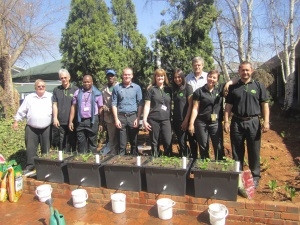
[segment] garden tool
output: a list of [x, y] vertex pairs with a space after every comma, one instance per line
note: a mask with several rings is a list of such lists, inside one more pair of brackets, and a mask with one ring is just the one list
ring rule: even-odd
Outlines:
[[53, 208], [52, 205], [53, 201], [51, 197], [50, 199], [46, 200], [45, 204], [49, 205], [50, 210], [50, 214], [49, 225], [66, 225], [65, 219], [63, 215], [58, 212], [58, 210]]

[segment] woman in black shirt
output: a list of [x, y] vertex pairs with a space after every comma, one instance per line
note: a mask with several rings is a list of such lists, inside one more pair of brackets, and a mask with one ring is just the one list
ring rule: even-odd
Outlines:
[[145, 97], [145, 101], [143, 117], [144, 128], [150, 132], [150, 138], [151, 142], [152, 154], [155, 157], [159, 156], [159, 137], [161, 137], [163, 142], [164, 150], [164, 155], [171, 156], [172, 152], [171, 147], [171, 140], [172, 136], [170, 116], [172, 93], [165, 70], [161, 69], [156, 69], [154, 73], [153, 78], [152, 84], [148, 88]]

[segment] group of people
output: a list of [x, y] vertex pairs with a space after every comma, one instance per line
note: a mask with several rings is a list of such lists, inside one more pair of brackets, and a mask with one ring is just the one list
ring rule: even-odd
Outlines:
[[[153, 74], [152, 83], [148, 86], [143, 99], [141, 87], [132, 81], [133, 77], [133, 72], [131, 68], [124, 68], [122, 75], [122, 82], [118, 83], [115, 70], [110, 69], [106, 71], [107, 84], [101, 91], [93, 85], [93, 79], [91, 75], [85, 75], [82, 80], [83, 84], [81, 89], [70, 83], [70, 75], [66, 69], [59, 70], [60, 85], [54, 89], [53, 95], [45, 90], [45, 82], [38, 79], [35, 83], [36, 92], [26, 96], [15, 117], [13, 128], [17, 129], [19, 120], [27, 118], [27, 124], [25, 130], [25, 140], [27, 152], [27, 165], [25, 170], [33, 170], [34, 166], [33, 158], [36, 154], [39, 143], [43, 154], [50, 149], [51, 122], [59, 131], [59, 148], [84, 153], [88, 151], [96, 152], [98, 131], [102, 131], [105, 125], [107, 131], [110, 153], [124, 155], [126, 151], [127, 142], [130, 141], [130, 154], [138, 155], [137, 140], [141, 116], [143, 122], [143, 126], [149, 133], [152, 155], [156, 157], [161, 154], [160, 145], [163, 144], [163, 155], [172, 156], [172, 129], [176, 135], [179, 146], [179, 156], [198, 158], [198, 147], [201, 159], [209, 158], [209, 137], [212, 143], [216, 160], [222, 160], [224, 156], [223, 137], [223, 129], [230, 134], [232, 149], [233, 159], [239, 161], [242, 171], [245, 152], [245, 139], [247, 143], [249, 166], [257, 187], [260, 176], [260, 152], [261, 130], [265, 132], [269, 130], [269, 111], [267, 94], [264, 85], [252, 79], [253, 68], [250, 62], [242, 62], [239, 67], [239, 78], [235, 78], [224, 84], [219, 84], [219, 71], [213, 70], [208, 73], [203, 71], [204, 61], [201, 57], [195, 57], [192, 61], [193, 72], [185, 76], [182, 70], [178, 69], [173, 73], [171, 86], [165, 69], [156, 69]], [[260, 115], [264, 116], [261, 128]], [[231, 124], [228, 123], [232, 114]], [[225, 111], [223, 108], [225, 99]]]

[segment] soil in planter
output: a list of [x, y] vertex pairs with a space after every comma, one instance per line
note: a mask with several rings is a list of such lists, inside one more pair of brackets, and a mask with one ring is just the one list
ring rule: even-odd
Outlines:
[[[182, 168], [182, 160], [181, 158], [173, 157], [162, 156], [160, 157], [155, 158], [153, 157], [147, 164], [147, 166], [161, 167], [168, 168]], [[187, 160], [186, 164], [188, 165], [190, 159], [185, 159]]]
[[[75, 162], [90, 163], [96, 163], [96, 158], [95, 158], [96, 156], [92, 153], [89, 153], [85, 154], [79, 154], [74, 156], [74, 157], [70, 160]], [[112, 156], [110, 155], [99, 155], [100, 163], [105, 161]]]
[[[107, 161], [106, 164], [121, 165], [127, 165], [136, 166], [137, 164], [137, 156], [129, 156], [127, 155], [123, 156], [117, 155]], [[149, 158], [145, 156], [140, 156], [141, 158], [141, 165], [146, 162]]]
[[200, 159], [196, 160], [193, 166], [194, 169], [203, 170], [222, 171], [235, 171], [235, 161], [231, 159], [224, 157], [224, 160], [214, 161], [209, 160], [211, 159]]
[[[40, 154], [38, 157], [40, 158], [52, 160], [60, 160], [58, 159], [59, 155], [58, 151], [54, 150], [50, 150], [47, 154]], [[67, 153], [63, 153], [63, 159], [67, 159], [71, 157], [72, 155]]]

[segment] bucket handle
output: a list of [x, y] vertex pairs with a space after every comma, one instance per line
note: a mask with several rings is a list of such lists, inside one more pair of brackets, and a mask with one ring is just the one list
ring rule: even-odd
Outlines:
[[[226, 207], [225, 212], [226, 210], [224, 217], [225, 219], [228, 215], [228, 209]], [[208, 209], [209, 214], [211, 214], [212, 216], [212, 214], [210, 209]]]
[[163, 209], [161, 210], [164, 211], [172, 207], [176, 204], [176, 202], [172, 200], [172, 204], [170, 206]]
[[[37, 188], [35, 191], [36, 196], [40, 197], [40, 195], [38, 193]], [[51, 194], [53, 190], [51, 186], [50, 189], [50, 194]]]

